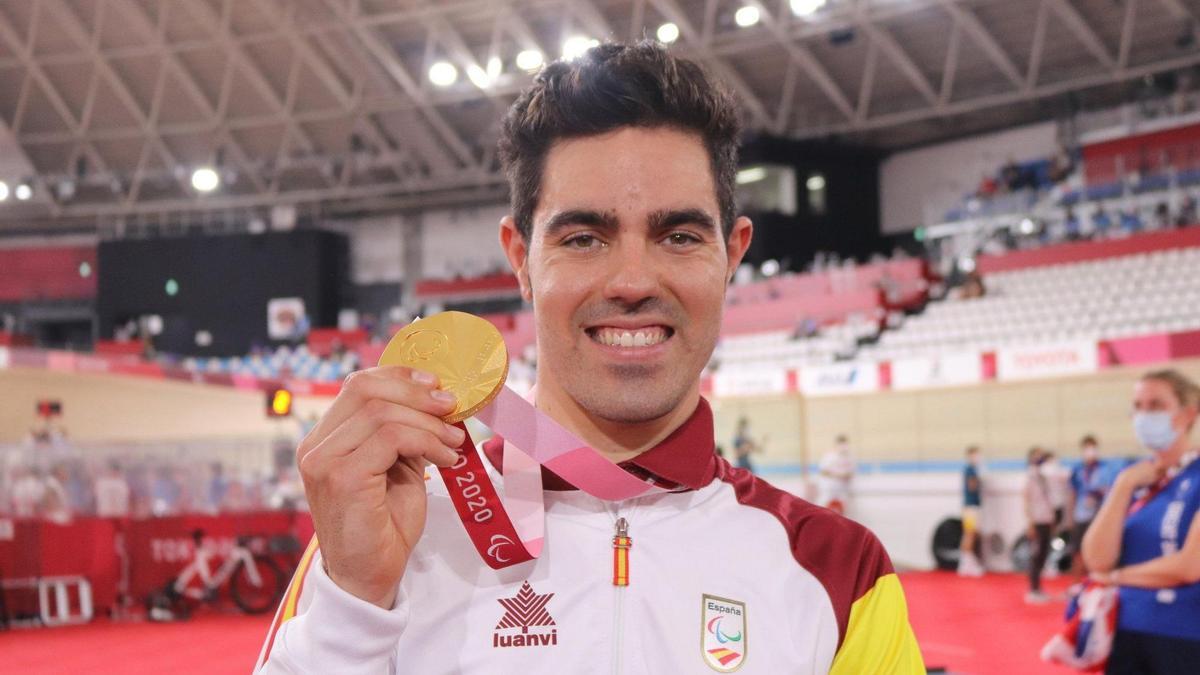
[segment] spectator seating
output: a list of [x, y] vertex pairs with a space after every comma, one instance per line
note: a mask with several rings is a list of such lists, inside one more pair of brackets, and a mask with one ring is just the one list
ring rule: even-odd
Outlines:
[[[1127, 255], [1036, 266], [1024, 266], [985, 275], [986, 297], [931, 303], [924, 313], [908, 318], [899, 330], [883, 333], [877, 346], [862, 350], [858, 358], [883, 359], [960, 350], [987, 350], [1021, 343], [1065, 341], [1080, 339], [1101, 340], [1158, 332], [1175, 332], [1200, 328], [1200, 241], [1191, 246], [1138, 252]], [[1073, 245], [1101, 247], [1109, 242]]]
[[261, 379], [276, 379], [285, 377], [316, 381], [338, 381], [361, 366], [357, 352], [348, 351], [341, 357], [324, 358], [314, 355], [304, 344], [293, 349], [285, 345], [270, 353], [248, 355], [240, 357], [203, 358], [185, 358], [182, 363], [185, 368], [194, 372], [221, 373], [252, 376]]

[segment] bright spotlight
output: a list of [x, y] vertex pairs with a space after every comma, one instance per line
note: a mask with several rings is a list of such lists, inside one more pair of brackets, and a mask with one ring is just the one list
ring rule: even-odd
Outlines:
[[503, 63], [499, 57], [493, 56], [488, 59], [485, 70], [488, 77], [493, 81], [499, 78], [502, 73]]
[[28, 201], [32, 196], [33, 192], [31, 186], [25, 183], [22, 183], [17, 185], [14, 191], [14, 194], [17, 200], [22, 201]]
[[779, 261], [772, 259], [770, 259], [762, 263], [760, 270], [764, 277], [772, 277], [777, 275], [780, 271], [781, 267]]
[[487, 89], [492, 85], [493, 79], [483, 68], [476, 64], [470, 64], [467, 68], [467, 75], [469, 80], [476, 86], [481, 89]]
[[564, 41], [562, 49], [562, 59], [569, 61], [580, 57], [589, 49], [598, 45], [600, 41], [584, 36], [576, 35], [568, 38]]
[[767, 174], [765, 167], [757, 166], [739, 170], [736, 176], [736, 183], [742, 185], [757, 182], [763, 180]]
[[806, 184], [807, 189], [812, 192], [818, 192], [825, 189], [826, 185], [826, 180], [822, 174], [813, 174], [807, 179]]
[[457, 68], [452, 64], [446, 61], [438, 61], [431, 66], [428, 73], [429, 80], [434, 84], [441, 87], [446, 87], [454, 84], [458, 76]]
[[10, 194], [10, 190], [8, 185], [5, 181], [0, 181], [0, 202], [7, 201]]
[[743, 28], [752, 26], [758, 23], [760, 19], [760, 12], [757, 7], [748, 5], [742, 7], [735, 12], [735, 22], [738, 26]]
[[525, 71], [535, 71], [541, 67], [544, 62], [544, 56], [541, 51], [534, 49], [528, 49], [518, 53], [516, 60], [517, 67]]
[[220, 182], [220, 178], [217, 172], [211, 167], [202, 167], [194, 170], [191, 177], [191, 183], [194, 189], [203, 193], [211, 192], [219, 186]]
[[680, 32], [678, 26], [674, 23], [668, 22], [659, 26], [656, 32], [657, 39], [664, 44], [670, 44], [678, 40]]
[[790, 0], [790, 6], [793, 13], [799, 17], [805, 17], [810, 16], [815, 13], [820, 9], [825, 6], [827, 0]]

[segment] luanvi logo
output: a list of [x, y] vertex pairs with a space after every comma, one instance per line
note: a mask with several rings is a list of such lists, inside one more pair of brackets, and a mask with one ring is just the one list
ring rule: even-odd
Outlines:
[[493, 647], [499, 648], [516, 647], [548, 646], [557, 645], [557, 631], [555, 622], [545, 607], [554, 594], [550, 593], [543, 595], [536, 594], [527, 580], [514, 598], [498, 598], [499, 603], [504, 607], [505, 613], [497, 625], [493, 637]]

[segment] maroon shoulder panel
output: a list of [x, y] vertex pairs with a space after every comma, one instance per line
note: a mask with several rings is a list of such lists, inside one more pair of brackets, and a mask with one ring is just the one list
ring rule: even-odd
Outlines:
[[894, 571], [891, 562], [878, 538], [864, 526], [829, 510], [811, 503], [773, 486], [743, 469], [733, 468], [723, 459], [718, 462], [718, 479], [732, 485], [739, 503], [766, 511], [775, 516], [786, 529], [794, 559], [823, 584], [832, 602], [839, 629], [838, 648], [846, 633], [852, 603], [874, 586], [878, 578]]

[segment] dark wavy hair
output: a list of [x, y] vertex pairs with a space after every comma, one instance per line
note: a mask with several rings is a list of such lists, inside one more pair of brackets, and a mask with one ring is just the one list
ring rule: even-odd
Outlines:
[[536, 77], [532, 86], [521, 94], [504, 117], [499, 145], [499, 156], [510, 185], [511, 205], [517, 228], [527, 241], [532, 231], [532, 215], [538, 202], [546, 154], [556, 140], [601, 134], [624, 127], [670, 127], [700, 135], [710, 158], [723, 233], [728, 237], [736, 217], [735, 184], [741, 127], [737, 104], [724, 87], [693, 61], [674, 57], [661, 44], [648, 40], [632, 44], [607, 43], [592, 48], [575, 61], [556, 61], [546, 66]]

